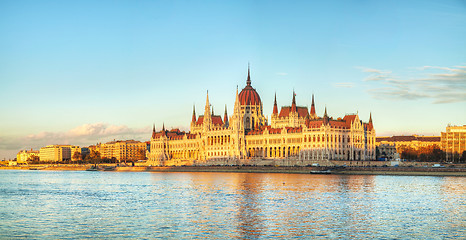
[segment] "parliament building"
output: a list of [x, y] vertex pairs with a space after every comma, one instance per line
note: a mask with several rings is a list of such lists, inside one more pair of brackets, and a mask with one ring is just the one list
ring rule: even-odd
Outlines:
[[326, 108], [322, 117], [316, 114], [313, 95], [310, 111], [306, 106], [297, 106], [294, 92], [291, 102], [291, 106], [284, 106], [278, 109], [276, 95], [270, 122], [263, 114], [263, 105], [260, 97], [256, 90], [252, 87], [249, 68], [246, 85], [239, 94], [236, 89], [236, 97], [233, 114], [229, 118], [226, 109], [223, 118], [219, 115], [214, 115], [210, 105], [208, 91], [203, 115], [197, 115], [194, 106], [190, 128], [190, 132], [184, 132], [177, 129], [168, 130], [163, 127], [161, 131], [157, 131], [153, 128], [147, 164], [153, 166], [210, 165], [262, 165], [285, 166], [304, 166], [319, 163], [323, 165], [331, 160], [375, 160], [375, 131], [371, 116], [366, 124], [355, 114], [347, 115], [342, 118], [335, 119], [327, 115]]

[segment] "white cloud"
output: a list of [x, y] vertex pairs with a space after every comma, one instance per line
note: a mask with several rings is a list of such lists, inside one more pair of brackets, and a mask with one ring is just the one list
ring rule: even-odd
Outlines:
[[466, 66], [443, 67], [431, 66], [422, 66], [424, 67], [415, 68], [414, 77], [396, 77], [391, 71], [360, 67], [356, 67], [363, 72], [371, 73], [362, 81], [372, 81], [374, 86], [367, 91], [375, 98], [381, 99], [400, 100], [432, 99], [433, 103], [444, 103], [461, 102], [466, 101]]
[[124, 140], [131, 139], [142, 141], [149, 141], [151, 133], [151, 128], [150, 126], [142, 128], [130, 128], [124, 125], [112, 125], [104, 123], [94, 123], [90, 124], [84, 124], [76, 127], [65, 132], [41, 132], [39, 133], [16, 137], [0, 138], [0, 153], [3, 154], [8, 152], [8, 157], [12, 157], [10, 153], [12, 150], [17, 152], [23, 149], [28, 149], [32, 148], [37, 149], [44, 146], [54, 144], [69, 144], [82, 146], [86, 146], [100, 142], [104, 142], [116, 139]]

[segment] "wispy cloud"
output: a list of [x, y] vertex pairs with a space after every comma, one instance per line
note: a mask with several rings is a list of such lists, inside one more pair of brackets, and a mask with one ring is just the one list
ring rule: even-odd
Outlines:
[[25, 136], [2, 138], [0, 138], [0, 151], [18, 151], [22, 149], [32, 148], [37, 149], [44, 146], [52, 144], [68, 144], [86, 146], [100, 142], [108, 141], [114, 139], [122, 139], [120, 140], [132, 139], [144, 141], [150, 139], [151, 130], [150, 126], [142, 128], [130, 128], [124, 125], [112, 125], [104, 123], [93, 123], [91, 124], [84, 124], [64, 132], [42, 132]]
[[333, 86], [339, 88], [351, 88], [355, 85], [353, 83], [349, 82], [343, 82], [339, 83], [334, 83]]
[[374, 98], [382, 99], [399, 100], [431, 99], [435, 103], [449, 103], [466, 101], [466, 66], [441, 67], [435, 66], [423, 66], [414, 68], [413, 76], [409, 77], [400, 77], [395, 75], [392, 71], [375, 69], [362, 67], [356, 67], [362, 71], [370, 74], [362, 81], [370, 82], [372, 87], [367, 90]]

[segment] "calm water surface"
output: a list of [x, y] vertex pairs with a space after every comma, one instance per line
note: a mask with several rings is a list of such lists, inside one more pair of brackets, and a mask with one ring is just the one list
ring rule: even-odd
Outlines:
[[355, 239], [367, 238], [390, 239], [466, 239], [466, 178], [458, 177], [306, 175], [299, 174], [215, 173], [146, 173], [47, 171], [0, 171], [0, 238], [80, 239], [85, 238], [169, 238], [173, 239], [226, 238], [268, 239], [274, 237], [289, 238], [332, 238]]

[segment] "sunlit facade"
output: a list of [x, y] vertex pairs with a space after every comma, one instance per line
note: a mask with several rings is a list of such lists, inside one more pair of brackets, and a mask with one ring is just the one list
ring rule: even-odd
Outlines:
[[402, 136], [380, 137], [376, 137], [376, 146], [385, 145], [392, 145], [396, 146], [397, 153], [401, 153], [404, 148], [411, 148], [415, 150], [419, 150], [420, 148], [431, 147], [436, 147], [440, 148], [441, 143], [440, 140], [441, 140], [440, 136], [425, 136], [411, 135], [407, 136]]
[[460, 155], [465, 151], [466, 151], [466, 125], [462, 125], [464, 126], [447, 126], [446, 131], [441, 133], [441, 142], [442, 150], [443, 150], [447, 153], [447, 157], [448, 157], [452, 158], [454, 153], [456, 153]]
[[28, 159], [33, 159], [35, 157], [39, 157], [39, 152], [38, 150], [34, 150], [30, 149], [32, 150], [21, 150], [17, 155], [17, 162], [20, 163], [26, 163]]
[[99, 144], [98, 149], [100, 153], [101, 158], [115, 159], [119, 161], [123, 161], [130, 160], [128, 161], [140, 160], [145, 158], [146, 150], [146, 144], [147, 143], [133, 140], [127, 140], [123, 141], [113, 141], [102, 144]]
[[249, 69], [246, 85], [239, 94], [237, 89], [233, 114], [229, 119], [226, 109], [223, 117], [214, 113], [210, 106], [208, 92], [203, 115], [197, 115], [194, 108], [189, 133], [183, 132], [177, 129], [167, 130], [163, 127], [161, 131], [156, 132], [154, 127], [152, 134], [148, 164], [156, 166], [189, 165], [307, 165], [318, 162], [333, 160], [375, 160], [375, 132], [371, 116], [367, 124], [360, 120], [357, 114], [346, 115], [342, 118], [333, 119], [327, 115], [326, 108], [323, 117], [317, 117], [313, 95], [311, 109], [301, 106], [297, 106], [294, 92], [291, 101], [291, 106], [282, 106], [279, 113], [276, 98], [275, 99], [270, 125], [263, 113], [263, 105], [259, 95], [251, 84]]
[[48, 145], [48, 146], [41, 148], [39, 153], [40, 161], [45, 162], [55, 162], [66, 161], [71, 160], [73, 155], [75, 151], [81, 152], [81, 150], [79, 146], [66, 145]]

